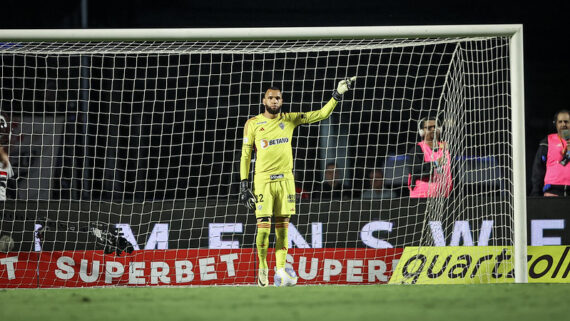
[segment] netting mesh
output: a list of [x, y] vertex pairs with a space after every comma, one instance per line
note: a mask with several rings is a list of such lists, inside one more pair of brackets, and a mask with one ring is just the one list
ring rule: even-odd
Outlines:
[[[403, 247], [431, 245], [510, 245], [512, 241], [512, 205], [509, 49], [508, 37], [478, 38], [386, 39], [159, 42], [55, 42], [3, 43], [0, 47], [1, 112], [10, 120], [12, 132], [8, 149], [15, 176], [7, 180], [7, 200], [0, 204], [3, 215], [1, 230], [15, 239], [14, 253], [42, 253], [57, 250], [60, 256], [46, 258], [52, 264], [68, 253], [117, 249], [117, 242], [107, 246], [93, 230], [108, 231], [140, 255], [162, 262], [187, 261], [194, 264], [153, 271], [166, 277], [194, 269], [195, 277], [180, 284], [250, 284], [255, 277], [255, 218], [237, 203], [242, 130], [247, 119], [262, 112], [261, 95], [270, 84], [283, 89], [286, 113], [320, 109], [330, 98], [337, 81], [356, 74], [356, 84], [330, 118], [319, 123], [298, 127], [293, 141], [297, 190], [297, 215], [291, 220], [289, 260], [306, 283], [385, 283]], [[410, 199], [408, 185], [410, 151], [420, 140], [417, 120], [430, 115], [441, 119], [443, 139], [449, 147], [454, 185], [449, 197]], [[62, 282], [46, 264], [40, 282], [47, 286], [89, 286], [75, 274]], [[101, 284], [129, 284], [127, 262], [123, 269], [111, 265], [110, 277], [101, 276]], [[195, 271], [211, 257], [226, 268], [215, 277]], [[371, 272], [361, 279], [349, 273], [348, 265], [356, 260]], [[333, 193], [323, 193], [326, 181], [334, 176], [337, 182]], [[233, 276], [228, 265], [230, 253], [237, 253]], [[150, 272], [146, 279], [132, 284], [151, 284]]]

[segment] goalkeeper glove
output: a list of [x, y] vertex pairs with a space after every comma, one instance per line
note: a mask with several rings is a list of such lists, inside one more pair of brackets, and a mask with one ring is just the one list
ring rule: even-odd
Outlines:
[[352, 85], [356, 78], [356, 76], [354, 76], [348, 79], [345, 79], [339, 82], [336, 90], [333, 91], [333, 95], [332, 95], [335, 100], [339, 101], [342, 99], [342, 95], [352, 88]]
[[240, 183], [240, 202], [249, 209], [254, 209], [255, 207], [255, 197], [253, 193], [251, 191], [249, 187], [249, 183], [248, 180], [242, 180]]

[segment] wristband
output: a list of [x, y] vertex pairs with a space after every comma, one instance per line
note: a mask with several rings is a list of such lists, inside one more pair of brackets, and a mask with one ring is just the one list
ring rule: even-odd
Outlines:
[[336, 90], [334, 90], [332, 94], [332, 97], [337, 101], [341, 101], [342, 99], [342, 95]]

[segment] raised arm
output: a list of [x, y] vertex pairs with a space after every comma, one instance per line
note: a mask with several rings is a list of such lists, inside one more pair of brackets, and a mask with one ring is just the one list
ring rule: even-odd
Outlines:
[[331, 114], [338, 103], [342, 98], [342, 97], [352, 86], [357, 76], [354, 76], [349, 79], [346, 79], [339, 82], [336, 90], [333, 91], [332, 98], [321, 109], [314, 111], [304, 113], [304, 117], [305, 118], [301, 119], [302, 123], [312, 123], [320, 121], [328, 118]]

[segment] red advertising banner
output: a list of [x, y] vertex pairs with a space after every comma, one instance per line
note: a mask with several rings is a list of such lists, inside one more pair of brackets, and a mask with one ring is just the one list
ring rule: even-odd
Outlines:
[[28, 252], [4, 253], [0, 252], [0, 288], [34, 288], [39, 286], [37, 277], [38, 267], [38, 252]]
[[[224, 250], [196, 249], [185, 250], [142, 250], [118, 257], [113, 254], [106, 255], [99, 251], [58, 251], [50, 252], [0, 253], [0, 288], [31, 287], [82, 287], [120, 285], [124, 286], [229, 285], [251, 285], [256, 283], [257, 263], [256, 249]], [[403, 249], [361, 249], [353, 248], [331, 249], [296, 249], [289, 249], [287, 261], [299, 275], [298, 284], [368, 284], [387, 283]], [[273, 260], [273, 252], [267, 256]], [[274, 277], [270, 271], [270, 281]], [[275, 266], [272, 260], [268, 265]]]

